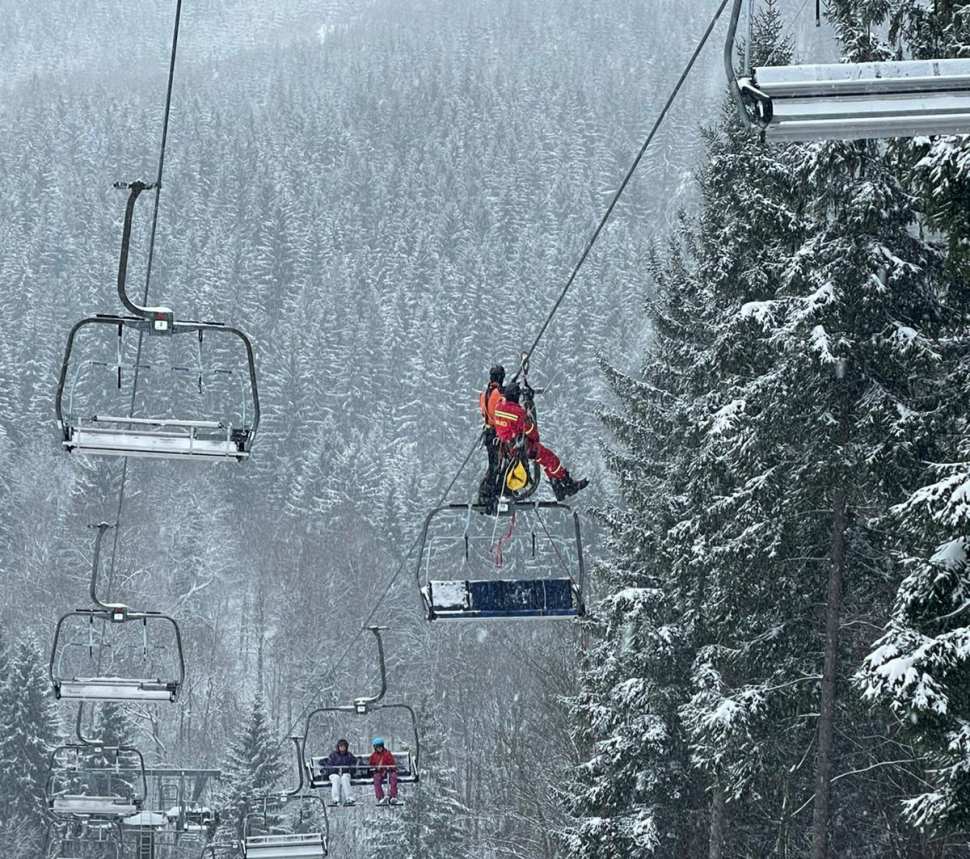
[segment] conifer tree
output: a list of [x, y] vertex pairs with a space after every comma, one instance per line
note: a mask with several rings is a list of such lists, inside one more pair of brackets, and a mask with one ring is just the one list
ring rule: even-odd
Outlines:
[[132, 745], [134, 741], [134, 727], [128, 714], [123, 705], [106, 701], [100, 708], [97, 721], [96, 736], [99, 741], [106, 746], [119, 746]]
[[[858, 678], [866, 698], [887, 706], [919, 750], [930, 758], [926, 779], [903, 804], [907, 818], [919, 828], [941, 836], [964, 831], [970, 821], [970, 794], [967, 789], [970, 766], [970, 700], [966, 692], [970, 669], [966, 644], [970, 637], [965, 613], [970, 594], [967, 551], [970, 546], [970, 447], [966, 415], [970, 402], [970, 366], [966, 360], [969, 326], [967, 239], [970, 233], [965, 196], [970, 188], [970, 165], [966, 138], [937, 138], [931, 142], [913, 141], [902, 152], [917, 164], [912, 174], [918, 190], [925, 192], [928, 218], [947, 238], [944, 334], [937, 345], [937, 377], [926, 380], [925, 396], [936, 404], [935, 423], [940, 427], [938, 444], [923, 455], [929, 462], [919, 488], [894, 510], [895, 523], [905, 537], [898, 553], [904, 575], [886, 632], [866, 659]], [[943, 0], [928, 8], [911, 2], [900, 7], [896, 23], [913, 55], [920, 58], [966, 56], [970, 27], [970, 5]]]
[[[826, 856], [830, 834], [846, 856], [870, 843], [864, 804], [829, 802], [836, 770], [885, 765], [885, 749], [864, 739], [873, 729], [857, 699], [844, 694], [845, 680], [867, 643], [864, 631], [886, 604], [886, 572], [894, 535], [875, 526], [919, 471], [919, 452], [934, 444], [933, 409], [917, 380], [937, 377], [934, 342], [940, 333], [939, 254], [912, 229], [917, 214], [891, 155], [872, 142], [767, 148], [743, 134], [730, 116], [708, 139], [708, 163], [701, 180], [702, 213], [653, 271], [657, 294], [649, 309], [656, 337], [641, 382], [610, 376], [625, 411], [608, 422], [629, 453], [610, 462], [627, 494], [631, 513], [611, 521], [622, 575], [605, 571], [611, 591], [578, 715], [589, 722], [593, 754], [580, 781], [579, 823], [569, 837], [574, 855], [599, 856], [618, 844], [617, 856], [692, 855], [759, 855], [766, 843], [781, 851], [811, 849], [816, 859]], [[878, 59], [884, 51], [865, 31], [866, 14], [835, 2], [831, 12], [849, 59]], [[771, 8], [754, 31], [753, 58], [783, 60], [779, 20]], [[642, 791], [677, 766], [681, 784], [651, 797]], [[875, 777], [867, 791], [888, 797], [892, 787]], [[813, 829], [794, 816], [814, 804]], [[880, 837], [905, 841], [895, 822]], [[864, 622], [843, 629], [847, 614]], [[816, 752], [812, 776], [805, 748]]]
[[278, 783], [284, 771], [278, 739], [273, 736], [262, 697], [256, 696], [249, 715], [231, 741], [228, 755], [223, 766], [223, 780], [218, 804], [221, 819], [216, 841], [232, 841], [242, 838], [247, 814], [262, 810], [261, 799], [279, 791]]
[[4, 773], [4, 790], [0, 792], [0, 818], [21, 814], [29, 816], [41, 815], [45, 806], [45, 792], [51, 754], [58, 738], [58, 721], [42, 654], [33, 637], [25, 636], [14, 648], [9, 660], [9, 674], [0, 699], [0, 772]]

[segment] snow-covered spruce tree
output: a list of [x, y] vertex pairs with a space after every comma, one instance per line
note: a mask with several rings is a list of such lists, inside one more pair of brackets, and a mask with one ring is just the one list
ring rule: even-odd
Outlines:
[[96, 738], [106, 746], [131, 745], [134, 741], [134, 727], [128, 714], [125, 710], [123, 705], [107, 702], [100, 707], [96, 724]]
[[678, 709], [687, 698], [693, 639], [692, 617], [684, 615], [682, 598], [693, 589], [690, 581], [673, 582], [674, 559], [667, 555], [666, 534], [674, 527], [686, 473], [697, 450], [696, 431], [689, 418], [693, 368], [712, 338], [703, 314], [707, 297], [697, 287], [695, 225], [683, 220], [679, 239], [651, 263], [655, 294], [648, 307], [655, 335], [639, 381], [606, 368], [606, 377], [621, 407], [605, 418], [619, 444], [607, 456], [624, 498], [624, 512], [606, 512], [611, 560], [598, 566], [596, 579], [611, 594], [598, 607], [589, 629], [593, 643], [587, 658], [580, 695], [571, 703], [578, 745], [590, 755], [575, 775], [572, 825], [564, 834], [570, 855], [588, 858], [697, 855], [704, 842], [703, 789], [692, 770]]
[[[903, 562], [910, 571], [900, 587], [889, 629], [866, 660], [859, 676], [867, 697], [888, 703], [921, 749], [930, 753], [929, 787], [906, 802], [906, 815], [916, 826], [935, 832], [965, 832], [970, 823], [970, 633], [966, 613], [970, 600], [970, 444], [965, 438], [959, 460], [934, 466], [936, 481], [918, 490], [896, 511], [915, 548], [936, 542], [936, 550], [927, 556], [908, 555]], [[965, 409], [970, 403], [970, 379], [965, 374], [960, 399]]]
[[[799, 229], [790, 166], [746, 134], [728, 110], [718, 130], [707, 135], [709, 162], [701, 176], [702, 213], [697, 223], [683, 222], [678, 240], [653, 267], [656, 293], [649, 310], [655, 336], [641, 383], [607, 373], [625, 412], [606, 419], [627, 452], [614, 454], [610, 462], [624, 489], [629, 514], [610, 517], [616, 565], [599, 571], [616, 593], [602, 607], [583, 695], [573, 709], [595, 751], [580, 778], [579, 823], [568, 836], [575, 855], [611, 855], [612, 844], [622, 843], [621, 856], [721, 854], [727, 797], [740, 797], [770, 753], [782, 759], [794, 736], [761, 747], [751, 741], [751, 715], [767, 704], [747, 687], [729, 702], [723, 689], [746, 662], [750, 681], [764, 677], [768, 686], [805, 672], [801, 664], [782, 661], [776, 633], [786, 630], [790, 649], [800, 650], [804, 640], [778, 616], [788, 602], [774, 572], [757, 561], [769, 556], [778, 537], [760, 510], [740, 510], [755, 505], [757, 481], [733, 498], [728, 432], [745, 406], [735, 395], [743, 377], [758, 377], [770, 364], [750, 339], [726, 336], [725, 322], [749, 296], [772, 294]], [[778, 44], [779, 19], [772, 6], [754, 25], [754, 59], [773, 53], [783, 61], [788, 47]], [[755, 452], [740, 443], [735, 451], [755, 473], [759, 465]], [[759, 660], [776, 663], [754, 671]]]
[[0, 794], [0, 819], [7, 819], [19, 814], [33, 818], [41, 817], [45, 808], [45, 791], [51, 753], [59, 736], [58, 722], [43, 654], [33, 638], [25, 635], [11, 650], [9, 657], [9, 672], [0, 694], [0, 769], [3, 790]]
[[[611, 423], [630, 455], [613, 458], [631, 513], [613, 523], [621, 574], [603, 571], [616, 595], [608, 602], [578, 715], [591, 720], [594, 749], [570, 842], [575, 855], [601, 855], [612, 837], [623, 855], [762, 855], [769, 851], [826, 853], [831, 832], [842, 855], [863, 855], [877, 842], [910, 848], [896, 821], [880, 819], [892, 780], [914, 776], [885, 769], [887, 749], [855, 696], [841, 694], [847, 672], [868, 643], [869, 624], [885, 616], [889, 599], [884, 580], [894, 534], [879, 529], [880, 518], [903, 495], [936, 431], [919, 381], [939, 372], [933, 343], [940, 331], [941, 309], [935, 289], [936, 251], [913, 234], [914, 210], [895, 163], [875, 144], [827, 144], [771, 150], [741, 137], [730, 120], [710, 142], [700, 221], [655, 275], [659, 294], [651, 309], [656, 339], [641, 383], [613, 379], [626, 413]], [[650, 804], [637, 789], [671, 768], [687, 745], [692, 766], [674, 803]], [[654, 647], [652, 639], [635, 640], [632, 605], [653, 576], [653, 603], [639, 611], [653, 634], [664, 632], [661, 673], [638, 648]], [[876, 48], [846, 25], [840, 31], [852, 57]], [[864, 792], [849, 779], [852, 770], [876, 765]], [[838, 762], [841, 800], [833, 810], [829, 797]], [[709, 791], [709, 815], [689, 805]], [[857, 20], [833, 3], [836, 22]], [[803, 812], [814, 804], [815, 824], [809, 832]]]
[[[970, 196], [970, 136], [932, 138], [929, 142], [924, 138], [905, 142], [907, 163], [913, 165], [911, 174], [916, 190], [923, 195], [929, 224], [946, 236], [948, 244], [946, 267], [954, 282], [966, 284], [970, 270], [970, 208], [966, 205]], [[970, 58], [970, 4], [963, 0], [936, 0], [931, 5], [915, 0], [898, 3], [893, 12], [891, 38], [899, 34], [908, 56], [919, 59], [948, 58]]]
[[277, 784], [284, 772], [278, 740], [272, 733], [262, 697], [256, 696], [250, 714], [231, 741], [228, 756], [223, 765], [223, 779], [217, 805], [221, 817], [215, 841], [226, 842], [241, 839], [247, 813], [262, 810], [260, 799], [282, 788]]
[[[891, 505], [899, 501], [918, 475], [921, 456], [933, 446], [938, 430], [933, 420], [934, 403], [925, 398], [926, 383], [940, 372], [935, 343], [941, 328], [937, 251], [916, 235], [914, 202], [902, 183], [898, 162], [877, 142], [819, 144], [792, 151], [791, 165], [803, 200], [803, 240], [785, 260], [781, 288], [770, 299], [741, 307], [737, 331], [743, 334], [745, 316], [775, 356], [773, 371], [745, 387], [743, 431], [756, 449], [768, 442], [765, 477], [784, 490], [778, 495], [775, 519], [788, 533], [776, 556], [781, 568], [804, 581], [804, 598], [789, 609], [810, 612], [821, 594], [825, 608], [819, 636], [805, 643], [807, 653], [820, 652], [821, 684], [815, 740], [815, 782], [811, 856], [825, 858], [830, 838], [841, 855], [851, 855], [887, 833], [873, 825], [869, 810], [881, 794], [890, 795], [889, 781], [875, 776], [862, 795], [848, 777], [853, 770], [887, 766], [884, 746], [863, 740], [870, 726], [853, 699], [844, 694], [844, 679], [867, 647], [867, 624], [878, 623], [885, 611], [886, 581], [895, 534], [882, 525]], [[888, 51], [875, 37], [886, 5], [832, 0], [827, 10], [849, 62], [886, 58]], [[833, 779], [839, 774], [841, 802], [833, 802]], [[902, 766], [891, 776], [913, 782]]]
[[[970, 699], [967, 695], [970, 667], [967, 657], [970, 633], [965, 612], [970, 598], [970, 571], [967, 567], [967, 550], [970, 545], [970, 446], [966, 416], [970, 402], [970, 368], [966, 359], [968, 338], [967, 251], [970, 229], [965, 197], [970, 190], [970, 152], [964, 139], [942, 138], [929, 143], [910, 144], [923, 156], [915, 172], [917, 180], [925, 180], [931, 222], [948, 236], [946, 336], [939, 345], [941, 377], [926, 393], [938, 401], [937, 423], [945, 429], [922, 486], [895, 511], [906, 538], [900, 556], [907, 575], [901, 583], [887, 632], [867, 659], [858, 677], [867, 698], [889, 705], [920, 750], [928, 752], [932, 763], [926, 781], [906, 803], [906, 816], [919, 828], [941, 834], [965, 831], [970, 824]], [[942, 2], [927, 10], [913, 3], [903, 7], [908, 16], [900, 24], [915, 56], [965, 56], [970, 38], [970, 4]]]

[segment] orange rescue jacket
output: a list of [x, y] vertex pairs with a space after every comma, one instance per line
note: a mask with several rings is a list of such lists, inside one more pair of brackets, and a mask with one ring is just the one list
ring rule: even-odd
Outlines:
[[503, 401], [503, 397], [500, 384], [497, 382], [490, 382], [487, 388], [481, 393], [479, 398], [480, 410], [486, 427], [494, 427], [495, 423], [495, 416], [494, 412], [497, 405]]

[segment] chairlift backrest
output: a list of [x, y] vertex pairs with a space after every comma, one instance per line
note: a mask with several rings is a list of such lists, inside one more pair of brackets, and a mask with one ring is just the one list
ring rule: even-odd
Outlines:
[[[419, 782], [419, 774], [414, 762], [412, 751], [398, 751], [390, 750], [395, 759], [398, 782], [402, 784], [412, 784]], [[367, 751], [360, 754], [353, 752], [358, 761], [357, 766], [350, 769], [347, 773], [351, 778], [351, 784], [358, 786], [364, 786], [370, 784], [373, 780], [374, 775], [367, 762], [371, 752]], [[327, 756], [312, 756], [310, 760], [310, 787], [315, 788], [325, 788], [330, 786], [330, 775], [326, 771]]]
[[122, 622], [115, 621], [114, 609], [84, 609], [70, 612], [61, 617], [56, 627], [49, 670], [56, 697], [75, 700], [110, 701], [175, 701], [185, 677], [184, 656], [179, 628], [174, 619], [162, 614], [143, 612], [126, 612]]

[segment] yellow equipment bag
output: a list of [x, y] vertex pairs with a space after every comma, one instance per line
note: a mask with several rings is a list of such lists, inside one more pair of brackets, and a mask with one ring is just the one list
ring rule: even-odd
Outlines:
[[527, 486], [529, 482], [529, 475], [527, 470], [521, 461], [517, 461], [513, 467], [508, 470], [506, 477], [506, 485], [507, 489], [513, 492], [521, 490]]

